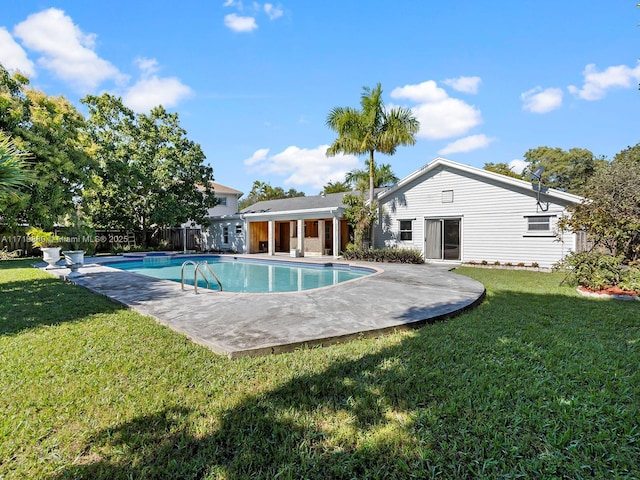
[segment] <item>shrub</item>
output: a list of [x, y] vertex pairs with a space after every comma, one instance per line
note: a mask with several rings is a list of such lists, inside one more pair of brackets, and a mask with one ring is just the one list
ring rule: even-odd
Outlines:
[[348, 260], [396, 263], [422, 264], [424, 261], [421, 250], [416, 249], [386, 248], [381, 249], [369, 248], [362, 249], [350, 244], [349, 244], [343, 253], [343, 257]]
[[635, 265], [627, 267], [623, 271], [622, 278], [618, 286], [624, 290], [632, 291], [636, 292], [640, 294], [640, 266]]
[[563, 261], [556, 265], [556, 268], [565, 269], [568, 271], [567, 281], [571, 284], [575, 284], [589, 288], [593, 290], [598, 290], [614, 286], [618, 286], [622, 280], [625, 268], [622, 263], [623, 259], [623, 255], [616, 256], [595, 252], [582, 252], [580, 253], [572, 253], [566, 257]]

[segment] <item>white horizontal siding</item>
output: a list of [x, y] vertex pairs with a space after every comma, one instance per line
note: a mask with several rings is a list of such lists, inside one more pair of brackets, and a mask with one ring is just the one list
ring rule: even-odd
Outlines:
[[[491, 179], [481, 178], [467, 172], [440, 168], [430, 172], [408, 184], [381, 202], [382, 214], [382, 223], [376, 231], [376, 246], [391, 245], [424, 250], [424, 218], [461, 217], [462, 261], [510, 262], [514, 264], [522, 262], [529, 264], [536, 262], [541, 266], [548, 267], [559, 260], [575, 246], [573, 234], [565, 234], [563, 243], [555, 237], [527, 236], [527, 215], [563, 215], [565, 205], [550, 203], [547, 213], [537, 210], [535, 190], [527, 191]], [[413, 239], [409, 242], [398, 241], [399, 220], [413, 220]], [[442, 203], [443, 190], [453, 190], [453, 203]]]
[[[238, 219], [214, 219], [210, 221], [209, 229], [203, 230], [204, 242], [207, 250], [222, 250], [229, 249], [241, 253], [245, 253], [245, 239], [244, 224], [242, 220]], [[223, 228], [226, 226], [229, 230], [229, 243], [224, 243]], [[241, 225], [242, 230], [242, 234], [236, 234], [236, 226]]]

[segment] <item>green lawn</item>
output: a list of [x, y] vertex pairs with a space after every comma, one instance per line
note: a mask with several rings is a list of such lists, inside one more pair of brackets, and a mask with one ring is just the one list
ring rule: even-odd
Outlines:
[[276, 356], [231, 360], [214, 354], [149, 319], [30, 267], [27, 261], [0, 261], [0, 478], [94, 479], [141, 478], [318, 478], [640, 478], [640, 302], [603, 301], [579, 297], [571, 287], [559, 287], [562, 275], [470, 268], [457, 270], [486, 284], [487, 299], [470, 313], [417, 330]]

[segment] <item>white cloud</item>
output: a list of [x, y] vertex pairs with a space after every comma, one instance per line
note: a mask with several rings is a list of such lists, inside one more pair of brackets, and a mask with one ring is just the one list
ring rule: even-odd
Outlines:
[[523, 102], [523, 109], [535, 113], [546, 113], [559, 108], [562, 104], [563, 96], [562, 90], [558, 88], [551, 88], [543, 89], [539, 86], [536, 87], [521, 94], [521, 98]]
[[449, 144], [439, 151], [438, 154], [445, 155], [452, 153], [456, 153], [467, 152], [483, 148], [485, 148], [495, 140], [495, 138], [490, 138], [483, 134], [478, 134], [459, 139]]
[[265, 3], [264, 6], [264, 10], [271, 20], [275, 20], [283, 15], [283, 11], [281, 7], [279, 6], [274, 6], [273, 4], [269, 3]]
[[50, 8], [28, 16], [26, 20], [15, 26], [14, 31], [15, 36], [22, 40], [24, 46], [41, 54], [38, 63], [62, 79], [69, 82], [81, 90], [93, 90], [104, 81], [111, 79], [121, 83], [127, 78], [114, 66], [109, 62], [99, 57], [94, 50], [96, 35], [83, 33], [63, 11], [55, 8]]
[[137, 112], [145, 112], [156, 106], [161, 105], [167, 109], [176, 105], [183, 99], [188, 97], [192, 94], [192, 90], [178, 79], [174, 77], [169, 77], [161, 78], [154, 75], [149, 77], [144, 77], [127, 89], [123, 96], [123, 102], [130, 108]]
[[29, 77], [35, 77], [36, 75], [35, 67], [32, 61], [28, 58], [27, 54], [21, 46], [16, 42], [11, 34], [4, 27], [0, 27], [0, 61], [7, 70], [12, 71], [18, 71]]
[[445, 90], [437, 86], [436, 82], [432, 80], [429, 80], [416, 85], [406, 85], [403, 87], [398, 87], [392, 90], [391, 95], [392, 98], [405, 98], [416, 103], [435, 102], [446, 100], [448, 96]]
[[568, 87], [570, 92], [585, 100], [591, 101], [600, 99], [604, 97], [608, 89], [615, 88], [629, 88], [635, 85], [640, 79], [640, 65], [632, 68], [625, 65], [611, 66], [599, 73], [594, 64], [588, 64], [583, 72], [584, 78], [584, 83], [581, 89], [572, 85]]
[[286, 176], [284, 183], [295, 187], [307, 186], [315, 190], [320, 191], [328, 181], [342, 181], [347, 172], [359, 166], [360, 161], [356, 156], [348, 155], [337, 155], [333, 157], [326, 157], [326, 151], [329, 145], [321, 145], [313, 149], [308, 149], [290, 146], [281, 152], [272, 156], [268, 156], [268, 149], [257, 150], [252, 156], [244, 161], [245, 166], [250, 167], [251, 172], [258, 172], [264, 175], [273, 174], [280, 176]]
[[429, 139], [438, 139], [449, 138], [466, 134], [472, 128], [482, 123], [481, 113], [473, 106], [459, 99], [449, 97], [445, 90], [437, 86], [436, 81], [431, 80], [415, 85], [407, 85], [403, 87], [394, 89], [391, 93], [391, 98], [405, 98], [417, 103], [412, 109], [416, 117], [420, 122], [420, 130], [417, 136]]
[[515, 159], [511, 161], [508, 164], [510, 168], [514, 173], [521, 174], [528, 165], [529, 164], [525, 161], [521, 159]]
[[234, 13], [225, 16], [224, 19], [225, 26], [232, 30], [236, 32], [250, 32], [258, 28], [257, 24], [254, 17], [240, 16]]
[[481, 114], [479, 110], [461, 100], [452, 98], [447, 98], [445, 100], [433, 103], [425, 103], [417, 106], [412, 109], [417, 118], [420, 122], [420, 130], [417, 136], [429, 139], [440, 139], [449, 138], [466, 134], [471, 129], [482, 123]]
[[245, 159], [243, 163], [247, 166], [252, 166], [267, 159], [268, 155], [269, 149], [260, 149], [255, 151], [251, 158]]
[[462, 76], [462, 77], [447, 79], [442, 82], [456, 90], [464, 93], [475, 94], [478, 92], [479, 86], [481, 82], [481, 78], [476, 76], [470, 77], [466, 77]]
[[134, 62], [142, 72], [143, 75], [149, 75], [154, 73], [158, 71], [158, 63], [156, 59], [152, 59], [144, 57], [139, 57], [134, 60]]

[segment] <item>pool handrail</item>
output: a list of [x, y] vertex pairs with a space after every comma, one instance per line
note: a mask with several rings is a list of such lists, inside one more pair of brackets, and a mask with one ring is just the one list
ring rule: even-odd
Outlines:
[[[205, 261], [201, 262], [199, 262], [196, 267], [196, 271], [200, 271], [207, 284], [207, 288], [209, 288], [209, 283], [207, 279], [206, 280], [206, 276], [200, 269], [201, 266], [205, 266], [214, 278], [218, 284], [219, 286], [219, 290], [222, 291], [223, 287], [221, 282], [216, 274], [210, 265]], [[197, 286], [196, 288], [196, 293], [197, 291]], [[194, 284], [196, 283], [198, 282], [194, 282]]]
[[214, 278], [218, 284], [221, 292], [223, 289], [222, 284], [218, 277], [215, 273], [211, 267], [206, 261], [200, 262], [196, 262], [192, 260], [188, 260], [183, 263], [181, 269], [181, 289], [184, 290], [184, 285], [185, 279], [184, 270], [186, 266], [191, 264], [194, 265], [194, 285], [195, 293], [198, 293], [198, 287], [197, 276], [199, 272], [206, 284], [206, 288], [210, 290], [210, 285], [209, 281], [206, 277], [205, 273], [200, 269], [203, 265], [207, 268]]

